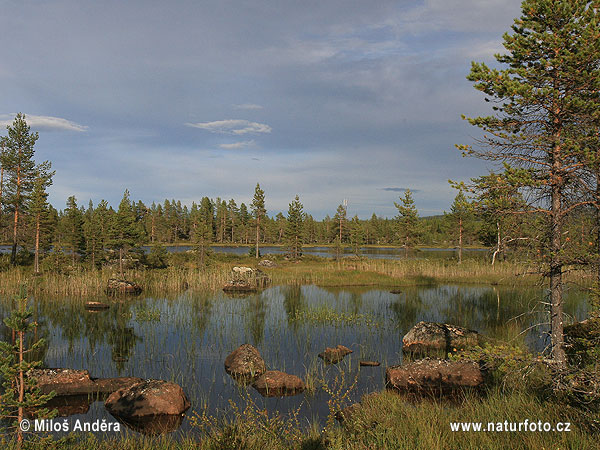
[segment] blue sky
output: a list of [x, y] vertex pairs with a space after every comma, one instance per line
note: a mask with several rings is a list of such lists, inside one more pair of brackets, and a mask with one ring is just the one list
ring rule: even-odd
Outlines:
[[285, 212], [294, 195], [299, 194], [307, 212], [318, 218], [333, 214], [343, 199], [348, 199], [348, 214], [396, 216], [394, 203], [407, 187], [411, 189], [421, 216], [443, 213], [457, 194], [448, 185], [447, 179], [463, 180], [483, 174], [492, 167], [482, 161], [462, 157], [453, 144], [471, 144], [477, 131], [460, 118], [489, 113], [482, 97], [466, 79], [472, 60], [493, 63], [493, 53], [502, 52], [502, 37], [520, 12], [520, 0], [322, 1], [255, 0], [251, 1], [66, 1], [0, 0], [2, 41], [0, 52], [0, 123], [10, 123], [18, 111], [26, 114], [32, 129], [41, 133], [36, 148], [36, 160], [51, 160], [56, 173], [49, 200], [58, 208], [63, 208], [67, 197], [74, 194], [81, 205], [105, 199], [116, 206], [127, 187], [133, 199], [148, 203], [174, 198], [188, 204], [205, 196], [250, 202], [257, 181], [265, 191], [268, 213]]

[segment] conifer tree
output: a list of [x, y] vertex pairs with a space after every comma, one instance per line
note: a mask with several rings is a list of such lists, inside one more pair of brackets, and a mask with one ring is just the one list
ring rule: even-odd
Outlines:
[[452, 220], [456, 225], [456, 229], [458, 236], [458, 251], [459, 249], [458, 263], [462, 264], [463, 244], [463, 236], [465, 227], [465, 223], [470, 216], [472, 211], [472, 205], [464, 194], [462, 187], [459, 187], [459, 191], [454, 200], [451, 206], [451, 212], [449, 215]]
[[473, 63], [468, 78], [494, 105], [495, 115], [468, 119], [471, 124], [482, 129], [485, 133], [476, 150], [470, 146], [459, 146], [465, 154], [505, 163], [510, 174], [534, 201], [537, 211], [548, 215], [550, 296], [551, 350], [553, 359], [559, 368], [566, 368], [566, 356], [563, 346], [563, 270], [565, 263], [563, 256], [563, 227], [568, 214], [587, 202], [577, 198], [579, 193], [588, 190], [584, 173], [585, 165], [597, 159], [590, 150], [596, 151], [596, 136], [585, 128], [590, 116], [597, 118], [599, 113], [600, 75], [598, 68], [600, 57], [600, 13], [595, 3], [588, 0], [525, 0], [522, 4], [522, 16], [514, 21], [511, 34], [504, 34], [505, 55], [496, 55], [497, 61], [506, 69], [492, 69], [482, 63]]
[[100, 259], [103, 252], [104, 240], [102, 235], [101, 212], [98, 208], [94, 209], [92, 200], [90, 200], [87, 210], [85, 212], [83, 219], [83, 231], [85, 243], [85, 252], [91, 263], [91, 267], [95, 267], [97, 263]]
[[287, 249], [289, 252], [292, 259], [298, 259], [302, 254], [304, 219], [303, 206], [297, 194], [294, 200], [289, 205], [287, 219], [285, 225], [285, 235], [287, 243]]
[[410, 190], [406, 189], [404, 197], [400, 198], [401, 204], [394, 202], [394, 204], [398, 210], [398, 215], [396, 219], [397, 223], [397, 233], [403, 246], [410, 248], [415, 244], [418, 237], [418, 213]]
[[256, 248], [255, 246], [256, 255], [255, 255], [258, 260], [259, 256], [259, 243], [260, 237], [261, 221], [266, 214], [264, 192], [260, 187], [259, 183], [256, 184], [253, 200], [251, 206], [254, 216], [255, 220], [256, 234]]
[[67, 200], [67, 208], [65, 209], [62, 223], [63, 227], [63, 237], [71, 252], [72, 258], [72, 263], [75, 264], [77, 255], [79, 254], [83, 254], [85, 250], [85, 242], [83, 230], [83, 214], [77, 205], [75, 196], [70, 196]]
[[360, 249], [363, 244], [364, 240], [364, 232], [363, 227], [357, 215], [355, 215], [352, 219], [350, 223], [350, 240], [353, 252], [356, 256], [360, 256]]
[[[7, 126], [8, 136], [3, 140], [5, 151], [2, 160], [4, 169], [3, 175], [7, 177], [5, 187], [2, 193], [3, 200], [13, 215], [12, 230], [11, 264], [16, 264], [16, 254], [22, 216], [33, 187], [34, 181], [38, 173], [43, 172], [44, 167], [37, 168], [34, 159], [34, 146], [39, 137], [38, 133], [31, 133], [24, 114], [18, 113], [14, 120], [12, 126]], [[43, 164], [49, 168], [49, 162]]]
[[[48, 231], [49, 227], [49, 216], [50, 212], [49, 205], [47, 201], [48, 194], [45, 189], [52, 184], [52, 177], [55, 173], [45, 170], [38, 173], [36, 178], [35, 178], [29, 206], [29, 214], [34, 232], [34, 272], [39, 274], [39, 260], [40, 246], [45, 247], [43, 244], [44, 237], [50, 238]], [[49, 236], [44, 236], [46, 234]]]
[[119, 267], [121, 279], [124, 277], [123, 266], [123, 255], [131, 248], [139, 244], [142, 238], [142, 233], [138, 223], [136, 221], [136, 217], [129, 198], [129, 191], [125, 190], [123, 197], [119, 205], [119, 208], [113, 218], [110, 229], [108, 242], [110, 247], [119, 251]]
[[56, 416], [56, 411], [51, 411], [43, 406], [54, 397], [55, 393], [42, 394], [33, 377], [26, 375], [29, 371], [42, 365], [42, 361], [31, 361], [31, 358], [26, 358], [26, 353], [34, 353], [39, 349], [44, 347], [45, 343], [43, 339], [27, 344], [26, 339], [29, 332], [33, 330], [36, 324], [30, 320], [33, 314], [32, 310], [27, 307], [27, 300], [21, 296], [18, 300], [18, 306], [4, 321], [5, 325], [12, 330], [16, 339], [12, 344], [0, 340], [0, 379], [2, 383], [2, 395], [0, 399], [0, 419], [16, 419], [14, 428], [17, 433], [17, 448], [21, 448], [23, 440], [23, 431], [19, 425], [25, 417], [25, 412], [32, 413], [37, 417], [50, 418]]

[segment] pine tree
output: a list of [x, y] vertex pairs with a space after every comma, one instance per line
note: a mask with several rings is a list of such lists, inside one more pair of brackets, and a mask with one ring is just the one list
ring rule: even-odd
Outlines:
[[257, 260], [259, 257], [259, 243], [260, 237], [261, 221], [266, 214], [264, 192], [260, 187], [258, 182], [255, 188], [255, 192], [251, 206], [254, 216], [255, 220], [256, 234], [256, 244], [255, 251]]
[[31, 358], [26, 358], [26, 354], [35, 352], [44, 347], [45, 343], [43, 339], [35, 341], [28, 345], [26, 341], [27, 334], [38, 325], [30, 320], [33, 314], [32, 310], [27, 307], [27, 300], [23, 297], [18, 299], [18, 308], [3, 320], [5, 325], [12, 330], [16, 339], [12, 344], [0, 340], [0, 379], [2, 383], [2, 395], [0, 399], [0, 418], [5, 419], [16, 419], [14, 428], [17, 433], [17, 448], [21, 448], [23, 440], [23, 432], [19, 425], [25, 416], [25, 412], [32, 413], [37, 417], [46, 418], [51, 418], [56, 415], [56, 411], [51, 411], [43, 406], [54, 397], [55, 393], [42, 394], [37, 386], [34, 378], [26, 374], [31, 370], [42, 365], [42, 361], [31, 361]]
[[398, 209], [398, 215], [396, 219], [397, 227], [397, 233], [403, 246], [410, 248], [415, 244], [418, 237], [418, 213], [410, 190], [406, 189], [404, 197], [400, 198], [401, 204], [394, 202], [395, 207]]
[[286, 247], [290, 254], [291, 258], [295, 260], [299, 258], [302, 254], [304, 220], [303, 206], [297, 194], [294, 200], [289, 205], [287, 219], [285, 223], [285, 229]]
[[12, 126], [7, 126], [8, 136], [3, 140], [5, 151], [2, 160], [4, 169], [3, 175], [7, 177], [5, 189], [2, 195], [5, 203], [13, 215], [13, 223], [11, 257], [11, 264], [16, 264], [16, 254], [18, 243], [20, 227], [20, 219], [33, 188], [34, 181], [38, 173], [43, 172], [44, 166], [49, 168], [49, 163], [45, 162], [41, 168], [36, 167], [34, 159], [34, 146], [39, 137], [38, 133], [31, 133], [30, 128], [27, 124], [25, 115], [18, 113], [14, 120]]
[[568, 214], [586, 202], [576, 198], [579, 193], [589, 191], [583, 172], [590, 160], [590, 140], [595, 151], [597, 138], [586, 126], [590, 116], [597, 118], [599, 113], [600, 75], [597, 64], [600, 59], [600, 12], [589, 0], [525, 0], [522, 4], [522, 16], [513, 23], [512, 34], [504, 34], [505, 55], [496, 55], [496, 60], [507, 68], [501, 70], [492, 69], [481, 63], [473, 63], [468, 78], [494, 105], [495, 116], [468, 119], [471, 124], [482, 129], [486, 135], [478, 142], [478, 150], [468, 146], [459, 146], [465, 154], [505, 163], [508, 171], [531, 196], [538, 211], [547, 214], [550, 258], [549, 266], [551, 317], [551, 350], [553, 358], [559, 368], [566, 368], [566, 356], [563, 346], [563, 270], [565, 263], [562, 255], [563, 239], [563, 227]]
[[83, 230], [83, 214], [77, 205], [75, 196], [72, 196], [67, 199], [67, 207], [64, 212], [64, 216], [62, 221], [63, 233], [63, 237], [71, 252], [73, 265], [75, 264], [77, 256], [83, 254], [85, 250], [85, 242]]
[[119, 251], [119, 267], [121, 279], [124, 277], [123, 266], [123, 255], [131, 248], [139, 244], [142, 238], [142, 233], [138, 223], [136, 221], [136, 217], [129, 198], [129, 191], [125, 190], [123, 197], [119, 205], [119, 209], [113, 218], [109, 232], [109, 239], [108, 241], [109, 247]]
[[472, 206], [465, 195], [464, 196], [463, 188], [459, 186], [459, 191], [454, 200], [451, 206], [451, 212], [449, 216], [456, 226], [456, 230], [458, 235], [458, 246], [459, 252], [458, 263], [462, 264], [463, 244], [463, 236], [465, 227], [465, 223], [470, 216], [472, 211]]
[[95, 267], [103, 251], [104, 240], [102, 238], [102, 228], [98, 209], [94, 209], [92, 200], [90, 200], [87, 210], [85, 212], [83, 219], [83, 231], [85, 243], [85, 252], [90, 261], [92, 267]]
[[44, 238], [50, 239], [49, 226], [49, 216], [50, 212], [49, 205], [47, 201], [48, 194], [45, 189], [52, 184], [52, 177], [55, 173], [45, 170], [38, 173], [35, 179], [31, 196], [29, 207], [29, 215], [35, 235], [34, 238], [34, 272], [39, 274], [39, 259], [40, 247], [45, 247], [43, 244]]
[[199, 210], [194, 202], [190, 213], [191, 231], [192, 241], [194, 244], [200, 267], [205, 267], [207, 257], [210, 253], [210, 245], [212, 237], [212, 225], [208, 222], [207, 217], [200, 209]]
[[239, 209], [234, 199], [230, 199], [227, 205], [228, 214], [229, 218], [229, 226], [228, 235], [232, 244], [235, 240], [235, 234], [237, 222], [238, 221]]
[[351, 245], [353, 252], [356, 256], [360, 256], [360, 249], [363, 244], [364, 240], [364, 232], [363, 227], [357, 215], [355, 215], [351, 221], [349, 226], [350, 230], [350, 239]]

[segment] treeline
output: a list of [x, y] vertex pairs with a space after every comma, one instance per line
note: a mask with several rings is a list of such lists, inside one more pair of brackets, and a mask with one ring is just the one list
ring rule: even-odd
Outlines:
[[[448, 213], [439, 216], [420, 218], [410, 190], [395, 205], [399, 213], [393, 218], [383, 218], [374, 214], [367, 220], [348, 216], [345, 202], [339, 205], [333, 215], [318, 221], [305, 211], [298, 195], [290, 204], [287, 213], [280, 212], [270, 218], [266, 213], [264, 192], [258, 183], [250, 206], [230, 199], [204, 197], [188, 206], [174, 199], [148, 205], [131, 200], [126, 190], [118, 207], [114, 208], [104, 200], [95, 205], [91, 201], [86, 205], [80, 204], [74, 196], [68, 198], [64, 209], [58, 210], [47, 202], [47, 189], [52, 183], [51, 163], [36, 164], [33, 157], [37, 133], [31, 133], [24, 116], [19, 114], [8, 128], [8, 136], [1, 138], [0, 171], [0, 240], [12, 244], [11, 264], [27, 263], [33, 254], [35, 270], [39, 272], [39, 260], [50, 254], [56, 258], [56, 253], [65, 250], [72, 263], [86, 261], [96, 266], [118, 251], [120, 262], [127, 251], [140, 245], [187, 243], [196, 247], [202, 264], [211, 244], [249, 244], [257, 248], [266, 244], [286, 245], [292, 258], [300, 257], [303, 245], [333, 245], [339, 248], [350, 246], [358, 255], [363, 245], [440, 246], [494, 246], [493, 261], [510, 250], [525, 250], [529, 255], [542, 256], [546, 238], [538, 231], [545, 228], [539, 222], [545, 218], [532, 214], [513, 214], [523, 212], [526, 206], [518, 190], [504, 176], [493, 173], [475, 180], [469, 188], [457, 183], [458, 193]], [[570, 233], [580, 237], [573, 241], [588, 249], [593, 245], [590, 234], [594, 224], [593, 213], [584, 211], [572, 217], [568, 227]]]

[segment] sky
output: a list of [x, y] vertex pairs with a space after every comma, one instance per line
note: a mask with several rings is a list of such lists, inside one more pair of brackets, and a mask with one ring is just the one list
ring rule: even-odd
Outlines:
[[173, 1], [0, 0], [2, 40], [0, 51], [0, 123], [2, 131], [22, 111], [38, 137], [35, 161], [50, 160], [56, 173], [48, 200], [61, 210], [71, 194], [83, 205], [105, 199], [116, 207], [127, 188], [133, 199], [149, 204], [173, 198], [189, 205], [205, 196], [250, 204], [257, 181], [264, 191], [268, 213], [286, 212], [295, 195], [299, 195], [305, 211], [317, 219], [334, 215], [337, 207], [347, 198], [349, 215], [393, 217], [398, 214], [394, 204], [410, 188], [421, 217], [448, 211], [456, 194], [447, 180], [469, 180], [494, 168], [490, 163], [462, 156], [454, 144], [473, 144], [479, 132], [460, 117], [490, 114], [483, 97], [466, 78], [472, 61], [494, 64], [494, 53], [503, 53], [502, 36], [520, 14], [520, 0], [463, 0], [385, 1], [329, 0]]

